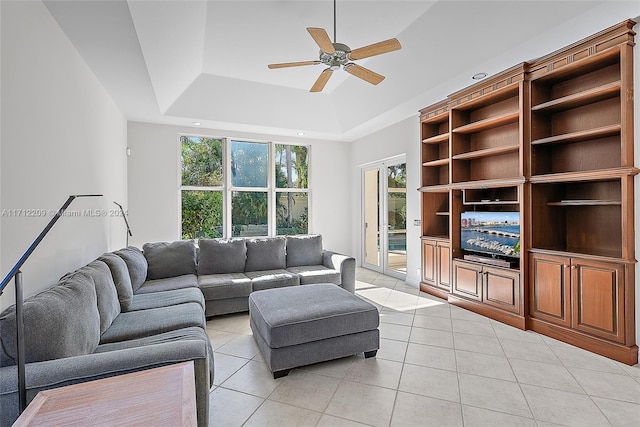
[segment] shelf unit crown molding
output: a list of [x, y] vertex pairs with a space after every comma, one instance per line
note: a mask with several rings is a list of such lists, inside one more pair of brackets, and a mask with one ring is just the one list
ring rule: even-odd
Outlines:
[[529, 69], [529, 65], [526, 61], [488, 78], [449, 95], [449, 108], [470, 107], [474, 105], [478, 102], [487, 102], [488, 99], [504, 95], [508, 97], [511, 91], [517, 91], [519, 83], [523, 81]]
[[419, 110], [420, 116], [420, 122], [427, 123], [433, 121], [439, 121], [440, 117], [448, 114], [449, 110], [449, 101], [450, 100], [446, 99], [423, 109]]
[[[582, 65], [597, 56], [601, 56], [606, 50], [626, 44], [630, 46], [635, 46], [634, 37], [637, 34], [632, 30], [636, 23], [632, 20], [626, 20], [618, 24], [610, 27], [591, 36], [542, 57], [538, 58], [530, 63], [529, 75], [531, 79], [539, 78], [551, 72], [558, 72], [561, 68], [566, 68], [569, 70]], [[615, 55], [617, 50], [613, 49], [609, 52]]]

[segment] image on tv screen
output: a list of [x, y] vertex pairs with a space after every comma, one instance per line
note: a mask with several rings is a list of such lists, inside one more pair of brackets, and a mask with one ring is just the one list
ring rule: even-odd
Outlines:
[[462, 249], [472, 252], [476, 252], [500, 257], [519, 258], [520, 254], [520, 216], [518, 212], [463, 212], [461, 216], [461, 243]]

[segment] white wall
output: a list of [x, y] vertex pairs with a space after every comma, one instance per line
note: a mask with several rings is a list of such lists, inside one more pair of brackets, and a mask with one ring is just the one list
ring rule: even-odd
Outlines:
[[[56, 211], [71, 194], [104, 194], [101, 198], [76, 199], [67, 212], [78, 211], [78, 216], [62, 217], [23, 266], [25, 297], [52, 285], [65, 273], [74, 270], [91, 261], [106, 251], [116, 249], [124, 244], [124, 224], [121, 218], [109, 216], [108, 211], [116, 207], [113, 201], [126, 204], [126, 120], [94, 76], [41, 2], [9, 2], [1, 1], [1, 15], [1, 138], [0, 207], [3, 212], [0, 222], [3, 278], [52, 217], [51, 211]], [[13, 284], [0, 298], [1, 309], [14, 303]], [[108, 215], [89, 216], [82, 209], [106, 209]], [[34, 209], [30, 217], [19, 209]]]
[[[129, 219], [133, 234], [130, 244], [140, 247], [146, 242], [175, 240], [180, 238], [179, 159], [178, 134], [186, 134], [219, 137], [245, 138], [251, 140], [274, 141], [271, 136], [200, 128], [171, 126], [137, 122], [128, 122], [128, 145], [131, 150], [128, 166]], [[311, 191], [310, 220], [310, 232], [322, 234], [325, 248], [345, 253], [350, 252], [349, 178], [348, 143], [317, 141], [311, 141], [282, 137], [274, 140], [282, 143], [293, 142], [311, 145], [310, 181]]]
[[406, 282], [417, 287], [420, 280], [420, 226], [413, 226], [414, 219], [420, 219], [420, 201], [417, 189], [420, 185], [419, 120], [417, 110], [415, 117], [410, 118], [351, 143], [351, 161], [349, 165], [349, 172], [351, 176], [351, 189], [352, 195], [350, 205], [351, 218], [353, 226], [350, 234], [351, 244], [351, 252], [356, 254], [359, 266], [362, 262], [362, 250], [361, 246], [362, 238], [361, 173], [362, 165], [399, 155], [406, 154], [407, 162], [407, 275]]

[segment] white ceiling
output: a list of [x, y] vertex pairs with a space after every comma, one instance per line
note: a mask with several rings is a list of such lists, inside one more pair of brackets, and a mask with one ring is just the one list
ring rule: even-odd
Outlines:
[[394, 37], [399, 38], [402, 50], [362, 60], [357, 63], [387, 77], [375, 87], [343, 71], [335, 72], [322, 93], [310, 93], [309, 89], [324, 66], [313, 66], [268, 70], [267, 63], [317, 60], [319, 50], [305, 27], [322, 27], [333, 37], [333, 1], [178, 1], [116, 0], [106, 1], [50, 0], [44, 2], [54, 18], [129, 120], [193, 126], [195, 120], [210, 128], [289, 136], [304, 132], [307, 138], [350, 141], [416, 114], [417, 110], [473, 83], [470, 77], [477, 72], [493, 73], [552, 51], [623, 20], [640, 15], [640, 1], [400, 1], [337, 0], [337, 41], [349, 45], [353, 49]]

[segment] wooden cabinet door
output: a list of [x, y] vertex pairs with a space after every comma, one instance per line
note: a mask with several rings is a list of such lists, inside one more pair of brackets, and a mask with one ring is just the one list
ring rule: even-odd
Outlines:
[[422, 282], [434, 286], [436, 285], [436, 273], [437, 271], [436, 266], [437, 256], [436, 247], [437, 245], [435, 241], [429, 240], [422, 240]]
[[457, 259], [453, 261], [453, 293], [458, 295], [477, 300], [482, 300], [482, 266]]
[[570, 268], [571, 259], [565, 257], [537, 254], [531, 254], [529, 266], [530, 270], [529, 289], [530, 289], [529, 316], [567, 327], [571, 327], [571, 294], [570, 283], [571, 279]]
[[451, 266], [450, 262], [451, 258], [451, 248], [450, 244], [446, 243], [439, 243], [436, 250], [437, 250], [437, 286], [449, 292], [451, 288]]
[[573, 258], [571, 266], [572, 276], [573, 312], [572, 325], [574, 329], [615, 341], [623, 343], [625, 339], [624, 280], [624, 266], [617, 264], [578, 259]]
[[521, 308], [520, 297], [520, 272], [484, 266], [483, 271], [483, 303], [505, 310], [516, 313], [520, 313]]

